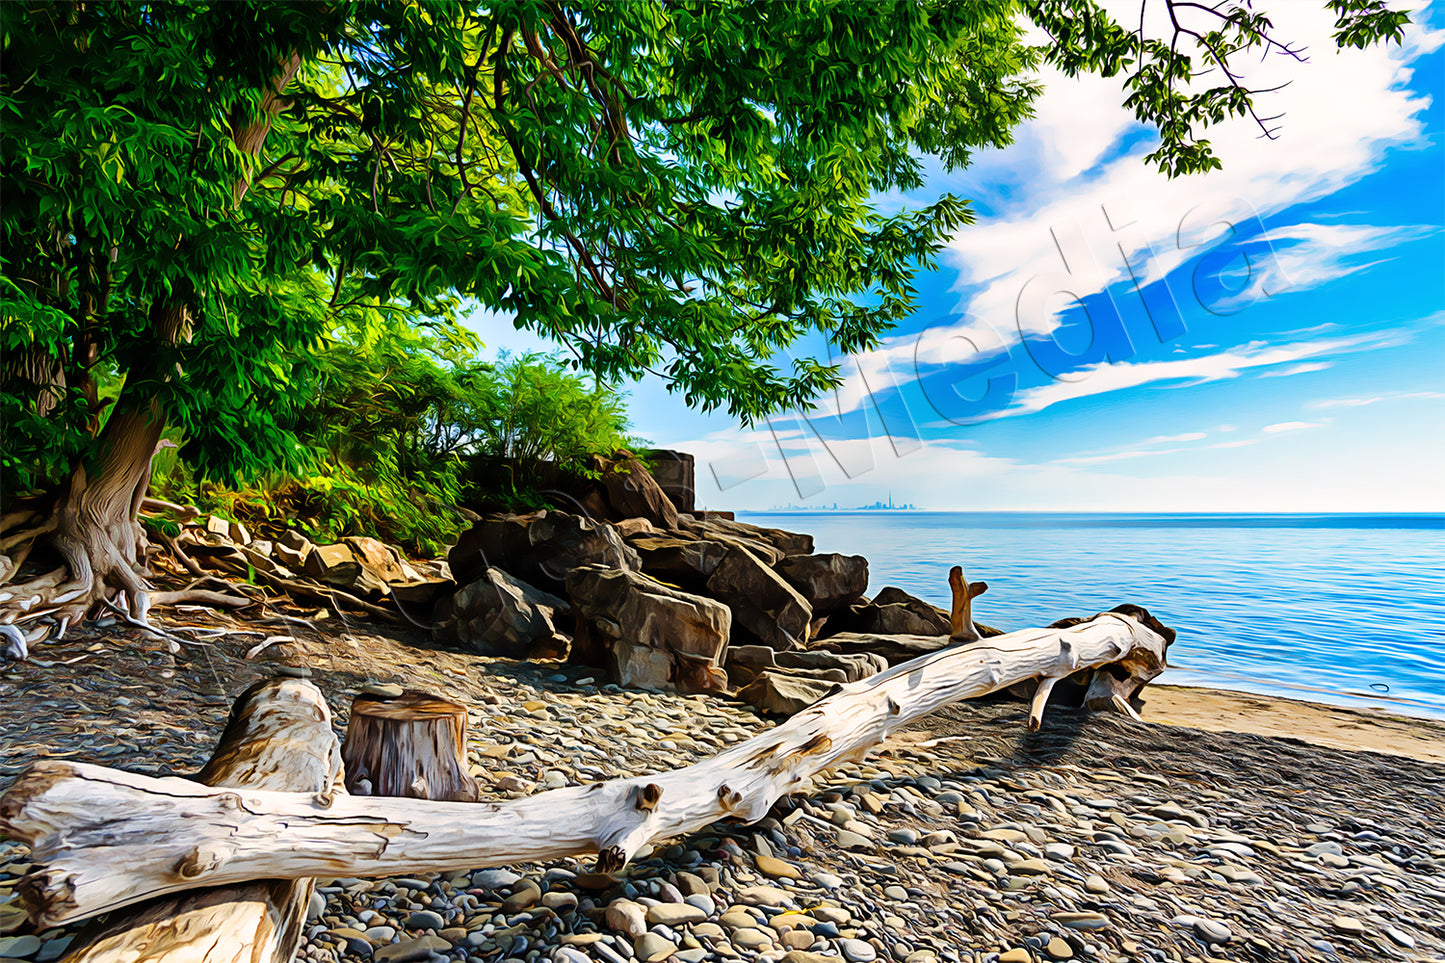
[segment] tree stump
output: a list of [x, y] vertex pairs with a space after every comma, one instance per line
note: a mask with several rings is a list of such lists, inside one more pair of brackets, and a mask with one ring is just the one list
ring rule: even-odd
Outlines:
[[354, 700], [342, 752], [347, 790], [354, 795], [395, 796], [444, 801], [474, 802], [479, 798], [476, 780], [469, 775], [466, 756], [467, 707], [421, 691], [409, 689], [394, 697], [378, 693], [364, 693]]
[[[187, 891], [177, 896], [161, 897], [114, 915], [104, 924], [81, 934], [65, 960], [71, 963], [290, 963], [300, 946], [313, 887], [313, 878], [264, 880]], [[312, 792], [326, 797], [340, 769], [339, 747], [331, 725], [331, 715], [321, 692], [308, 681], [276, 678], [252, 685], [237, 701], [215, 753], [196, 779], [208, 786], [240, 789]]]

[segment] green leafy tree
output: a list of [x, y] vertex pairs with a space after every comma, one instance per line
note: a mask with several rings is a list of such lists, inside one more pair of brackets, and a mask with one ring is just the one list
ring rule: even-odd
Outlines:
[[[1234, 83], [1197, 91], [1201, 70], [1274, 42], [1267, 19], [1240, 3], [1201, 8], [1209, 26], [1161, 40], [1116, 24], [1091, 0], [1013, 3], [1008, 0], [526, 0], [493, 6], [420, 2], [92, 4], [19, 0], [5, 5], [0, 121], [0, 213], [3, 217], [4, 479], [9, 506], [0, 525], [0, 579], [13, 582], [38, 537], [58, 555], [56, 571], [8, 589], [8, 619], [43, 610], [63, 625], [118, 591], [144, 616], [144, 538], [135, 518], [164, 427], [179, 428], [198, 470], [225, 478], [300, 461], [307, 450], [294, 434], [320, 339], [340, 313], [358, 306], [438, 318], [469, 297], [560, 343], [580, 367], [607, 382], [656, 371], [691, 405], [723, 408], [745, 420], [808, 402], [839, 379], [835, 368], [810, 358], [779, 369], [771, 359], [806, 333], [819, 331], [843, 354], [868, 348], [913, 306], [913, 275], [972, 214], [953, 196], [885, 216], [870, 198], [921, 188], [920, 150], [962, 166], [976, 147], [1006, 144], [1039, 92], [1030, 72], [1041, 63], [1128, 77], [1133, 110], [1162, 133], [1155, 162], [1172, 174], [1203, 170], [1217, 163], [1199, 134], [1208, 124], [1253, 110], [1253, 94]], [[1373, 0], [1335, 0], [1342, 45], [1397, 38], [1404, 19]], [[1022, 41], [1028, 18], [1053, 35], [1043, 48]], [[108, 406], [99, 388], [107, 376], [123, 386]], [[1198, 13], [1194, 4], [1162, 0], [1172, 14]], [[45, 490], [43, 499], [16, 501], [19, 486]]]

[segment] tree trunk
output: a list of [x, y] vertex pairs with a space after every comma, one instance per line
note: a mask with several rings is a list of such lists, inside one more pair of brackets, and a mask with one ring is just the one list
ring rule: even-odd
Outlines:
[[347, 791], [355, 795], [400, 796], [422, 799], [475, 802], [479, 796], [476, 780], [469, 775], [466, 756], [467, 707], [417, 690], [407, 690], [396, 698], [364, 694], [354, 699], [342, 755], [345, 767]]
[[[18, 651], [23, 659], [26, 645], [51, 635], [62, 637], [69, 625], [87, 616], [99, 603], [117, 593], [134, 620], [144, 624], [150, 602], [144, 577], [146, 541], [136, 516], [149, 484], [152, 459], [167, 419], [155, 394], [137, 396], [136, 387], [126, 388], [93, 447], [97, 457], [90, 469], [79, 463], [63, 487], [51, 516], [41, 524], [16, 533], [0, 530], [0, 551], [17, 550], [20, 560], [0, 554], [0, 624], [17, 626], [3, 634], [10, 641], [2, 651]], [[252, 170], [277, 115], [284, 105], [282, 93], [300, 68], [298, 53], [284, 54], [263, 94], [257, 115], [232, 118], [232, 136], [236, 147], [254, 161], [233, 187], [233, 204], [238, 207], [251, 186]], [[179, 282], [170, 300], [153, 302], [150, 312], [151, 335], [158, 350], [189, 339], [192, 314], [187, 282]], [[65, 567], [58, 578], [51, 572], [21, 585], [11, 585], [36, 539], [49, 536]], [[177, 374], [173, 371], [130, 372], [129, 381], [163, 381]], [[105, 308], [92, 302], [85, 316], [93, 317]]]
[[1041, 680], [1033, 711], [1036, 720], [1054, 682], [1084, 668], [1118, 665], [1128, 681], [1111, 690], [1106, 704], [1133, 712], [1124, 701], [1162, 670], [1172, 632], [1139, 608], [1131, 614], [1110, 612], [1071, 627], [1023, 630], [932, 653], [857, 683], [851, 683], [777, 727], [696, 765], [668, 773], [560, 789], [505, 803], [468, 804], [379, 797], [339, 797], [328, 807], [308, 795], [207, 789], [177, 780], [159, 780], [94, 766], [55, 762], [34, 765], [0, 801], [0, 828], [30, 844], [37, 869], [20, 884], [21, 899], [42, 926], [111, 910], [150, 895], [266, 877], [378, 876], [455, 871], [596, 852], [600, 871], [616, 871], [646, 842], [694, 831], [724, 817], [760, 820], [782, 794], [804, 787], [809, 776], [858, 757], [893, 731], [949, 703], [985, 694], [1033, 677]]
[[[238, 885], [193, 890], [178, 896], [155, 899], [82, 936], [65, 963], [116, 963], [130, 960], [151, 963], [290, 963], [299, 948], [314, 884], [311, 878], [253, 881]], [[320, 691], [308, 681], [279, 678], [256, 683], [239, 698], [215, 754], [196, 778], [206, 786], [326, 794], [340, 776], [340, 758], [329, 710]]]

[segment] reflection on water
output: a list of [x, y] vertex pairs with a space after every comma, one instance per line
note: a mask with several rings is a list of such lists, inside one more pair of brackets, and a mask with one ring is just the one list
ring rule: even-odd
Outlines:
[[814, 534], [817, 551], [867, 555], [870, 561], [870, 595], [890, 583], [945, 608], [949, 605], [947, 570], [955, 563], [991, 586], [974, 608], [979, 620], [1006, 629], [1046, 624], [1064, 616], [1090, 614], [1127, 601], [1142, 605], [1179, 632], [1163, 682], [1226, 688], [1445, 718], [1445, 517], [1436, 515], [1091, 515], [1039, 513], [739, 513], [739, 520]]

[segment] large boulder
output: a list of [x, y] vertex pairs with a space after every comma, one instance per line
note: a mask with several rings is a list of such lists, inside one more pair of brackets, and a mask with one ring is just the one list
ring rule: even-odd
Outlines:
[[570, 570], [583, 565], [595, 565], [635, 572], [640, 569], [640, 558], [623, 540], [610, 523], [559, 511], [541, 511], [527, 515], [488, 516], [478, 520], [459, 539], [448, 556], [451, 569], [458, 584], [469, 584], [481, 576], [490, 565], [498, 565], [529, 584], [553, 591], [561, 591]]
[[721, 602], [682, 591], [636, 572], [590, 565], [572, 569], [565, 582], [577, 616], [574, 659], [603, 664], [622, 685], [690, 692], [726, 690], [727, 679], [721, 667], [731, 630], [732, 614]]
[[781, 561], [788, 554], [767, 542], [726, 531], [712, 521], [700, 520], [694, 517], [680, 516], [680, 524], [685, 535], [695, 539], [712, 541], [731, 546], [738, 546], [744, 548], [771, 566]]
[[473, 646], [481, 654], [523, 659], [566, 659], [570, 649], [570, 638], [557, 629], [557, 617], [569, 609], [567, 601], [525, 583], [493, 565], [483, 575], [440, 603], [436, 610], [434, 634], [439, 639], [460, 641]]
[[707, 581], [729, 551], [729, 547], [717, 541], [664, 537], [640, 537], [629, 539], [629, 545], [640, 555], [642, 571], [659, 579], [693, 591], [704, 591]]
[[945, 648], [954, 643], [945, 635], [883, 634], [860, 632], [843, 632], [815, 643], [818, 648], [841, 654], [867, 654], [880, 657], [892, 665]]
[[636, 458], [626, 453], [616, 461], [597, 459], [595, 466], [599, 472], [599, 481], [605, 492], [606, 499], [611, 509], [610, 517], [614, 519], [643, 518], [660, 528], [667, 530], [677, 530], [679, 521], [677, 508], [664, 492], [645, 465]]
[[695, 508], [695, 461], [692, 455], [684, 452], [668, 450], [652, 450], [649, 454], [652, 465], [651, 473], [661, 489], [679, 513], [692, 513]]
[[790, 716], [804, 709], [830, 694], [834, 689], [837, 683], [765, 670], [757, 679], [738, 692], [739, 699], [765, 713]]
[[807, 600], [770, 568], [743, 547], [730, 547], [706, 581], [708, 594], [725, 602], [732, 611], [734, 622], [772, 648], [782, 650], [801, 647], [806, 643], [812, 612]]
[[715, 513], [709, 513], [706, 520], [693, 519], [694, 524], [705, 526], [708, 530], [741, 538], [767, 543], [782, 553], [783, 556], [812, 554], [814, 547], [813, 535], [801, 533], [795, 533], [773, 528], [766, 528], [732, 520], [715, 517]]
[[886, 670], [889, 666], [888, 660], [879, 654], [871, 652], [838, 653], [823, 650], [779, 652], [775, 657], [776, 666], [784, 669], [820, 673], [826, 671], [841, 671], [845, 681], [852, 682], [861, 680]]
[[794, 555], [785, 557], [775, 567], [776, 571], [808, 600], [815, 616], [828, 614], [845, 607], [858, 600], [866, 592], [868, 581], [868, 560], [862, 556], [849, 556], [831, 553], [815, 555]]

